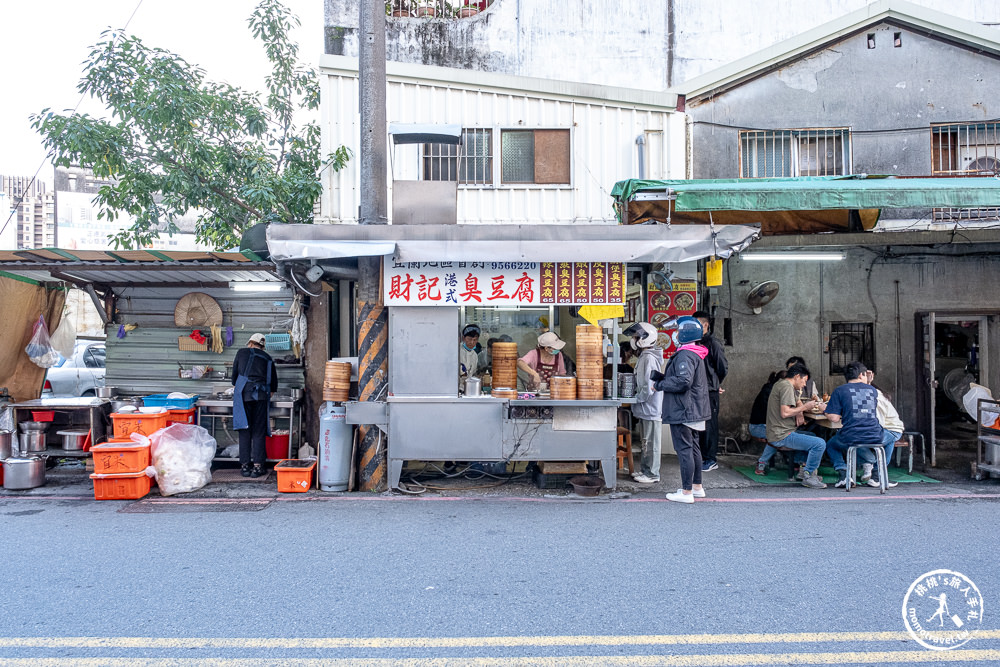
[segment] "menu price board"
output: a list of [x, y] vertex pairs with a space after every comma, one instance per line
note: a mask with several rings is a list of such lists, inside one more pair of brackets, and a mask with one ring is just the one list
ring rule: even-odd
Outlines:
[[672, 282], [673, 290], [669, 291], [660, 291], [650, 284], [647, 289], [649, 320], [657, 329], [659, 333], [657, 345], [664, 350], [664, 358], [668, 358], [677, 350], [672, 333], [662, 326], [673, 317], [690, 316], [697, 310], [697, 282], [693, 280], [676, 280]]
[[576, 263], [570, 262], [548, 263], [526, 262], [400, 262], [393, 259], [384, 262], [384, 301], [386, 305], [425, 306], [453, 306], [486, 305], [503, 306], [624, 304], [624, 265], [619, 263]]

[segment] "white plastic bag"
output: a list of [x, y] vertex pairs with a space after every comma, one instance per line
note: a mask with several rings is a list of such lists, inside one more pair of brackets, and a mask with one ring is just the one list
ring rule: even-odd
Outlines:
[[211, 464], [217, 449], [216, 441], [207, 430], [199, 426], [187, 424], [174, 424], [152, 434], [149, 439], [151, 446], [151, 454], [155, 476], [161, 495], [167, 496], [194, 491], [206, 485], [211, 479]]
[[[993, 400], [993, 396], [987, 387], [972, 382], [969, 390], [962, 398], [963, 405], [967, 413], [975, 419], [979, 419], [978, 410], [978, 403], [979, 399]], [[984, 409], [982, 415], [982, 425], [988, 427], [992, 425], [1000, 416], [995, 412], [991, 412]]]
[[74, 349], [77, 335], [77, 331], [70, 317], [65, 313], [55, 331], [51, 335], [50, 340], [52, 347], [64, 357], [68, 359], [73, 356]]

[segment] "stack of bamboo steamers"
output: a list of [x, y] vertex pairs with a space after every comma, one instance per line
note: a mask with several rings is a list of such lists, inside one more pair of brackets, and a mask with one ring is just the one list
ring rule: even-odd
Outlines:
[[342, 402], [349, 400], [349, 396], [352, 368], [351, 362], [344, 362], [328, 361], [326, 364], [323, 389], [323, 401]]
[[517, 342], [495, 342], [492, 347], [492, 396], [499, 398], [517, 398], [517, 363], [518, 359]]
[[581, 324], [576, 326], [576, 379], [577, 399], [582, 400], [601, 400], [603, 396], [603, 378], [604, 358], [602, 346], [603, 342], [603, 332], [601, 327], [588, 324]]

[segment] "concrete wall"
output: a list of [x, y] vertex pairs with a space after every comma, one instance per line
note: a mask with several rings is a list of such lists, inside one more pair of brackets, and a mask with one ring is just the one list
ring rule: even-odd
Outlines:
[[[994, 83], [1000, 79], [1000, 60], [884, 23], [861, 34], [850, 37], [800, 61], [702, 101], [688, 101], [687, 112], [693, 119], [693, 174], [695, 178], [734, 178], [739, 176], [739, 128], [778, 129], [821, 127], [848, 127], [852, 130], [853, 173], [923, 175], [931, 174], [931, 123], [979, 122], [1000, 116], [1000, 91]], [[927, 213], [905, 210], [885, 210], [884, 220], [918, 218]], [[876, 49], [867, 48], [867, 32], [876, 33]], [[902, 32], [902, 47], [892, 48], [894, 32]]]
[[[867, 0], [829, 0], [819, 3], [796, 0], [713, 0], [575, 0], [558, 4], [548, 0], [496, 0], [486, 11], [470, 19], [387, 18], [387, 56], [389, 60], [619, 86], [625, 71], [630, 86], [659, 91], [867, 5]], [[358, 0], [325, 0], [326, 53], [357, 56]], [[973, 21], [1000, 23], [1000, 4], [978, 0], [919, 0], [914, 3]]]
[[[884, 245], [848, 249], [844, 262], [749, 262], [739, 259], [729, 261], [724, 274], [724, 284], [718, 290], [717, 337], [722, 338], [723, 318], [733, 317], [733, 345], [725, 348], [731, 371], [724, 384], [720, 418], [723, 433], [735, 434], [747, 418], [754, 398], [770, 372], [782, 368], [785, 360], [794, 354], [805, 358], [819, 389], [828, 393], [844, 380], [830, 376], [828, 346], [831, 321], [875, 322], [875, 357], [876, 383], [890, 394], [908, 429], [917, 427], [917, 393], [927, 388], [917, 383], [917, 373], [915, 313], [926, 311], [989, 311], [1000, 314], [1000, 303], [994, 287], [1000, 266], [997, 246], [967, 246], [939, 250], [894, 248], [891, 256]], [[781, 286], [777, 297], [757, 315], [751, 313], [744, 300], [751, 286], [764, 280], [777, 280]], [[1000, 340], [993, 316], [990, 326], [990, 345], [981, 345], [985, 352], [994, 351], [989, 361], [991, 388], [1000, 387]], [[900, 305], [896, 309], [896, 289]]]

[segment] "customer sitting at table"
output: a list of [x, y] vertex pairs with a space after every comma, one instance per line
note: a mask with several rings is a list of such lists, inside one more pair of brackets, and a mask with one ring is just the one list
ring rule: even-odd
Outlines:
[[519, 359], [517, 365], [519, 370], [523, 371], [527, 374], [526, 389], [533, 391], [537, 390], [543, 382], [548, 383], [551, 377], [566, 375], [567, 371], [563, 355], [559, 353], [566, 344], [553, 332], [547, 331], [538, 336], [536, 348], [527, 353]]
[[802, 484], [808, 488], [821, 489], [826, 487], [817, 473], [826, 444], [821, 438], [795, 430], [801, 423], [803, 413], [814, 408], [817, 404], [812, 399], [801, 404], [796, 394], [802, 391], [809, 378], [809, 371], [804, 365], [796, 364], [786, 370], [786, 379], [776, 382], [768, 400], [766, 432], [768, 442], [777, 449], [785, 448], [808, 452], [807, 459], [802, 471]]
[[[802, 400], [806, 400], [810, 398], [819, 399], [815, 384], [813, 380], [809, 379], [801, 390], [797, 393], [797, 397]], [[786, 361], [785, 366], [786, 370], [791, 368], [794, 365], [806, 366], [805, 360], [800, 356], [791, 356]]]
[[828, 419], [834, 423], [843, 423], [837, 434], [827, 443], [827, 452], [838, 473], [837, 487], [845, 487], [847, 482], [847, 467], [844, 456], [849, 446], [880, 443], [886, 448], [887, 461], [892, 451], [892, 446], [900, 434], [884, 430], [878, 419], [878, 391], [869, 384], [874, 375], [859, 360], [848, 363], [844, 370], [845, 383], [834, 390], [825, 411]]
[[[768, 402], [774, 384], [786, 377], [786, 370], [772, 372], [767, 381], [761, 388], [754, 402], [750, 413], [748, 430], [751, 437], [766, 441], [766, 422]], [[767, 467], [777, 450], [769, 444], [765, 444], [764, 450], [757, 462], [755, 472], [758, 476], [766, 474]]]

